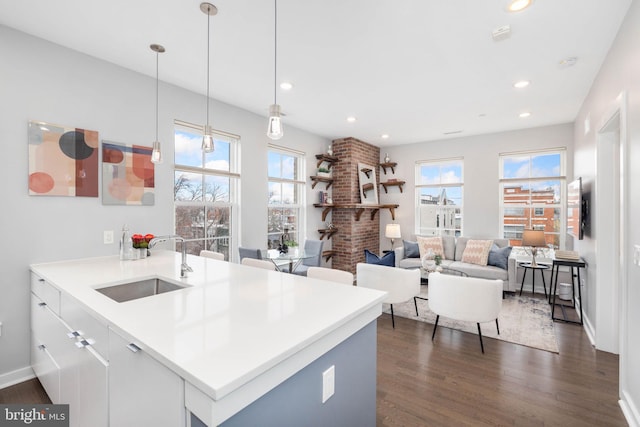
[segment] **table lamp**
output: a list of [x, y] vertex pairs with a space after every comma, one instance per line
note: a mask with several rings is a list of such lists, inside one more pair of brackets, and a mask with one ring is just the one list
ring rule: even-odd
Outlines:
[[524, 230], [522, 237], [522, 247], [530, 247], [532, 258], [531, 267], [537, 267], [536, 259], [537, 251], [537, 247], [545, 247], [546, 243], [544, 234], [544, 230]]
[[393, 252], [394, 246], [394, 239], [402, 237], [401, 236], [401, 232], [399, 224], [395, 224], [394, 223], [390, 224], [386, 225], [385, 233], [385, 237], [389, 238], [391, 241], [391, 249]]

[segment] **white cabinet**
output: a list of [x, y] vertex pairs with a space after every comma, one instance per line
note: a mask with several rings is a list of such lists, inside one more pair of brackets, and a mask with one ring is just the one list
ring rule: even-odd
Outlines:
[[108, 427], [107, 370], [107, 361], [90, 346], [93, 339], [74, 333], [64, 320], [58, 316], [60, 308], [60, 294], [56, 289], [36, 276], [32, 277], [31, 318], [32, 341], [31, 360], [32, 367], [53, 403], [66, 403], [70, 405], [70, 425], [76, 427], [90, 426]]
[[109, 329], [109, 413], [111, 426], [135, 426], [174, 427], [185, 426], [184, 386], [182, 378], [147, 354], [142, 345]]

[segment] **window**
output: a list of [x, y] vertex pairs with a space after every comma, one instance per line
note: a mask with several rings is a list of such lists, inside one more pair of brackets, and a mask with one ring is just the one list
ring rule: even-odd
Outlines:
[[303, 153], [277, 147], [270, 145], [268, 153], [268, 218], [267, 245], [268, 249], [277, 248], [282, 234], [288, 233], [288, 246], [295, 246], [305, 237], [300, 234], [304, 227], [304, 199], [305, 191], [304, 168], [305, 161]]
[[417, 162], [416, 168], [416, 235], [451, 235], [460, 236], [462, 232], [463, 210], [463, 159], [449, 159], [447, 160]]
[[236, 229], [238, 212], [237, 199], [239, 180], [238, 161], [239, 137], [232, 135], [213, 131], [215, 151], [211, 153], [203, 153], [201, 149], [203, 127], [182, 122], [176, 122], [175, 134], [174, 183], [175, 233], [185, 239], [188, 253], [197, 255], [204, 249], [224, 253], [225, 259], [230, 260], [231, 249], [235, 247], [233, 240], [238, 233]]
[[563, 190], [565, 183], [565, 150], [555, 150], [551, 151], [500, 154], [500, 189], [502, 226], [504, 238], [509, 238], [512, 245], [520, 245], [523, 229], [544, 230], [547, 243], [560, 247], [564, 247], [563, 219], [566, 214], [566, 209], [563, 200]]

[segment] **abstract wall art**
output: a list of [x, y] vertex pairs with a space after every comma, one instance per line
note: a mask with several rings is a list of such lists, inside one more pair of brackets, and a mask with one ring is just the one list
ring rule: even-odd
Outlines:
[[151, 161], [152, 147], [125, 144], [102, 140], [102, 199], [103, 205], [143, 205], [150, 206], [155, 204], [154, 165]]
[[98, 167], [98, 149], [99, 139], [97, 131], [88, 130], [35, 121], [29, 121], [28, 130], [29, 160], [29, 195], [84, 197], [98, 197], [99, 176]]

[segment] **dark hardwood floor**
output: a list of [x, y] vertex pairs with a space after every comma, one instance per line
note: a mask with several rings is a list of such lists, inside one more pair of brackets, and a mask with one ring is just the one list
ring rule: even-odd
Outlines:
[[433, 325], [408, 319], [396, 317], [396, 328], [392, 329], [390, 316], [384, 313], [378, 320], [377, 426], [628, 426], [618, 405], [618, 356], [594, 350], [581, 326], [554, 322], [560, 353], [556, 354], [489, 338], [484, 338], [485, 354], [481, 353], [477, 335], [439, 327], [435, 342], [431, 342]]
[[[618, 356], [594, 350], [581, 327], [556, 322], [554, 326], [558, 340], [560, 354], [555, 354], [485, 337], [485, 354], [481, 353], [477, 336], [441, 327], [435, 341], [431, 342], [432, 324], [396, 317], [396, 328], [392, 329], [390, 315], [383, 314], [378, 320], [378, 357], [377, 426], [627, 426], [618, 404]], [[0, 403], [50, 403], [38, 380], [35, 379], [0, 390]]]

